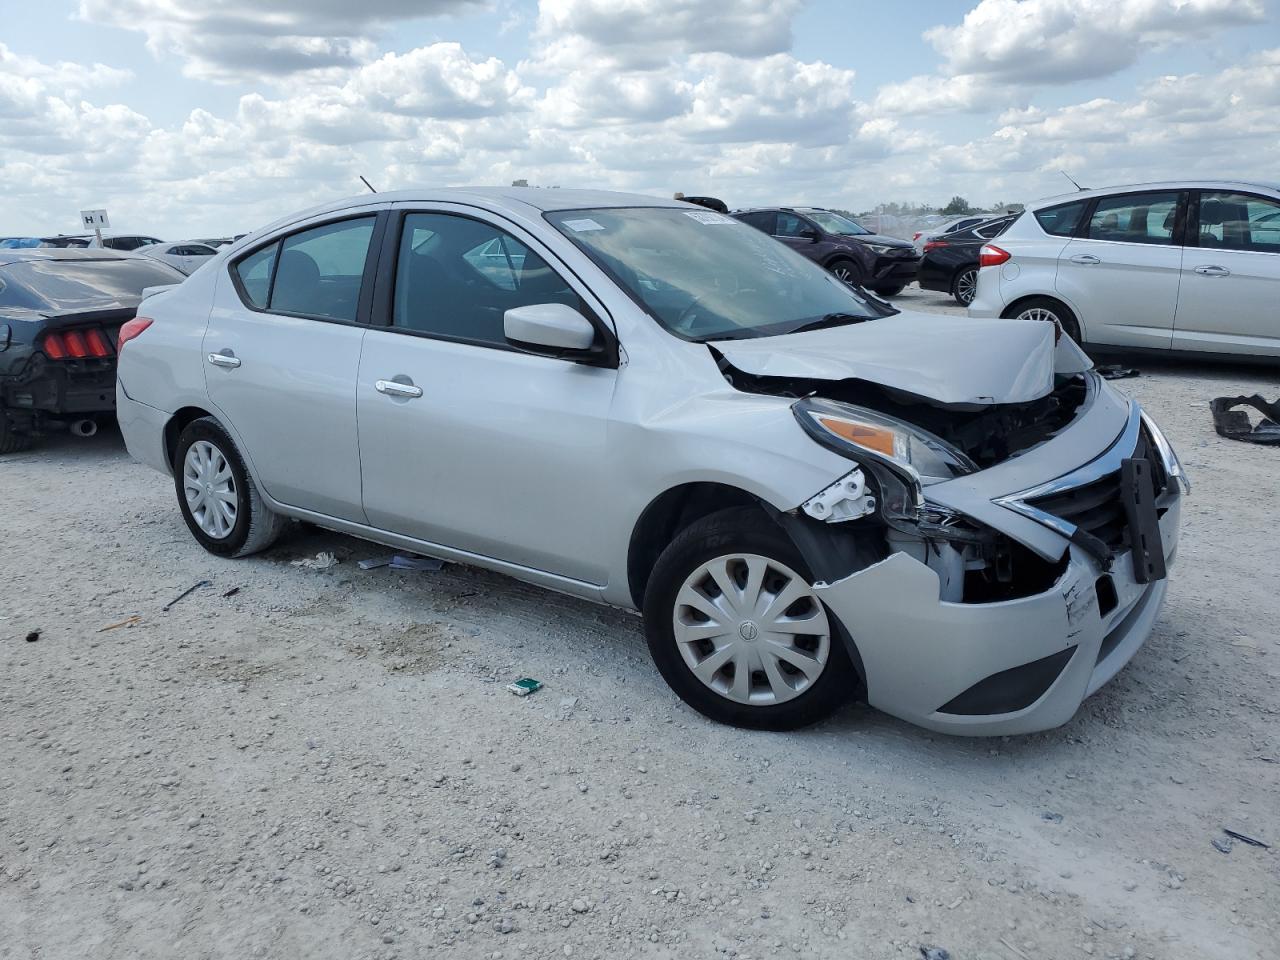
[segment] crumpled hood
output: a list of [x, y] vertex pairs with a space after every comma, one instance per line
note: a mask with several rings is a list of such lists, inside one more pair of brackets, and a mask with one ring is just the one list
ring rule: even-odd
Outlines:
[[[739, 370], [757, 376], [830, 380], [859, 379], [949, 404], [1022, 403], [1042, 397], [1053, 389], [1055, 368], [1054, 325], [1043, 322], [977, 318], [905, 312], [896, 315], [839, 327], [753, 340], [718, 341], [710, 344]], [[1078, 349], [1068, 356], [1077, 362]]]

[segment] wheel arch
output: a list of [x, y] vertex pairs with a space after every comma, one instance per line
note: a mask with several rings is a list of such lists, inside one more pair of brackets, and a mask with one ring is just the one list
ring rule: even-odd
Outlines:
[[172, 473], [173, 463], [179, 437], [182, 432], [188, 425], [196, 420], [206, 417], [217, 419], [215, 415], [209, 411], [197, 406], [187, 406], [179, 409], [173, 414], [165, 425], [163, 438], [166, 461]]
[[1053, 301], [1061, 305], [1068, 313], [1080, 332], [1082, 342], [1088, 342], [1088, 335], [1086, 325], [1082, 322], [1080, 313], [1072, 303], [1056, 291], [1052, 293], [1032, 293], [1020, 296], [1009, 303], [1002, 311], [1000, 315], [1003, 318], [1011, 318], [1029, 302], [1035, 300], [1046, 300]]
[[640, 514], [633, 528], [629, 542], [627, 561], [628, 588], [635, 609], [643, 609], [644, 596], [654, 565], [664, 549], [687, 527], [701, 518], [721, 510], [737, 506], [760, 506], [763, 516], [776, 516], [776, 510], [760, 497], [741, 488], [713, 481], [697, 481], [682, 484], [668, 489], [653, 499]]

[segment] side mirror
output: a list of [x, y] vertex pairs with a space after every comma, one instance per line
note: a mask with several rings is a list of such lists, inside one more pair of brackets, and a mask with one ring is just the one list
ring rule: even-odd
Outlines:
[[811, 228], [807, 228], [799, 232], [800, 236], [812, 242], [816, 242], [820, 239], [820, 235], [818, 231]]
[[509, 341], [520, 344], [553, 349], [589, 350], [595, 341], [596, 332], [590, 321], [574, 308], [560, 303], [544, 303], [511, 308], [504, 312], [504, 334]]

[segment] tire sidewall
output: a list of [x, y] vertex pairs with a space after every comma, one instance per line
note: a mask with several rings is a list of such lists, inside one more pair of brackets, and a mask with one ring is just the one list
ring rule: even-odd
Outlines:
[[680, 536], [664, 551], [656, 564], [644, 600], [645, 631], [650, 653], [662, 676], [685, 703], [712, 720], [750, 729], [789, 730], [820, 721], [853, 697], [857, 689], [856, 677], [845, 646], [844, 636], [832, 611], [826, 610], [831, 630], [829, 660], [820, 678], [804, 693], [783, 703], [767, 706], [747, 706], [722, 697], [703, 684], [688, 668], [675, 640], [673, 622], [675, 599], [686, 578], [701, 564], [729, 553], [755, 553], [783, 563], [812, 583], [812, 575], [804, 559], [782, 530], [759, 511], [731, 511], [754, 521], [735, 524], [733, 528], [696, 534], [693, 528]]
[[[253, 519], [251, 515], [250, 480], [237, 447], [223, 428], [213, 420], [207, 418], [194, 421], [182, 430], [176, 445], [173, 466], [175, 489], [181, 513], [193, 537], [209, 552], [221, 556], [234, 556], [242, 549], [248, 538]], [[200, 439], [212, 443], [223, 454], [231, 468], [236, 487], [237, 501], [237, 514], [235, 526], [226, 538], [214, 539], [204, 532], [194, 518], [187, 503], [183, 483], [184, 462], [188, 449]]]
[[859, 286], [863, 285], [863, 271], [857, 262], [848, 258], [839, 258], [831, 262], [827, 270], [834, 275], [837, 270], [843, 267], [849, 271], [850, 278], [842, 281], [852, 286]]

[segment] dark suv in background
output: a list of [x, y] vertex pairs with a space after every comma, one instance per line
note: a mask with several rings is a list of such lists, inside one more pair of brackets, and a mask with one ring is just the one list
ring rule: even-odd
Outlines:
[[732, 216], [773, 236], [850, 284], [869, 288], [884, 296], [895, 295], [916, 278], [921, 258], [911, 242], [872, 233], [848, 217], [833, 211], [811, 207], [744, 208], [733, 212]]

